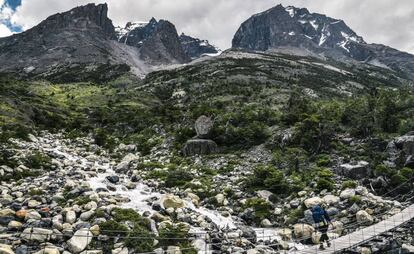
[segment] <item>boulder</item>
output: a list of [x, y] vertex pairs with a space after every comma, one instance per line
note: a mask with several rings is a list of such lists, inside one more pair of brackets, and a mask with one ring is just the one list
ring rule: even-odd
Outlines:
[[225, 200], [225, 196], [222, 194], [220, 193], [215, 196], [215, 197], [217, 204], [222, 205], [223, 205]]
[[269, 228], [273, 226], [273, 224], [271, 223], [269, 219], [263, 219], [261, 222], [261, 226], [267, 228]]
[[65, 218], [65, 222], [69, 223], [70, 224], [74, 224], [72, 223], [76, 222], [76, 215], [75, 211], [71, 210], [70, 210], [66, 212]]
[[8, 229], [19, 229], [21, 228], [23, 224], [21, 222], [15, 221], [10, 221], [8, 225]]
[[340, 202], [340, 198], [336, 196], [332, 195], [327, 195], [323, 197], [323, 202], [328, 205], [332, 205], [336, 204]]
[[414, 246], [412, 245], [407, 244], [403, 244], [402, 247], [402, 253], [414, 253]]
[[296, 238], [308, 238], [310, 239], [315, 231], [314, 227], [310, 226], [312, 225], [304, 224], [296, 224], [293, 226], [294, 230], [294, 234]]
[[15, 215], [15, 211], [11, 209], [2, 209], [4, 210], [0, 210], [0, 217], [13, 216]]
[[44, 242], [48, 241], [53, 233], [53, 231], [51, 230], [40, 228], [26, 228], [21, 235], [22, 239], [26, 240], [27, 241], [31, 241]]
[[355, 189], [347, 189], [343, 190], [340, 194], [340, 198], [343, 199], [350, 199], [352, 197], [356, 195], [356, 193]]
[[86, 228], [82, 228], [75, 232], [71, 239], [70, 238], [67, 242], [69, 249], [72, 253], [79, 253], [86, 249], [92, 240], [93, 236], [92, 232], [88, 229]]
[[359, 161], [359, 162], [351, 164], [349, 163], [340, 165], [340, 166], [337, 173], [344, 176], [348, 178], [359, 180], [359, 179], [369, 177], [372, 173], [369, 167], [369, 163], [365, 161]]
[[374, 221], [373, 217], [365, 211], [363, 210], [360, 211], [356, 213], [356, 218], [358, 223], [368, 224], [372, 224]]
[[182, 254], [180, 247], [176, 246], [168, 246], [166, 253], [167, 254]]
[[320, 242], [321, 236], [322, 238], [322, 233], [321, 233], [317, 231], [316, 231], [312, 233], [312, 237], [310, 238], [312, 238], [312, 242], [315, 244], [319, 244]]
[[183, 152], [184, 156], [204, 155], [209, 154], [215, 153], [218, 151], [218, 147], [216, 143], [215, 142], [211, 140], [201, 139], [191, 139], [186, 142], [186, 143], [183, 149]]
[[292, 239], [292, 230], [288, 228], [283, 228], [285, 229], [281, 229], [277, 230], [277, 234], [283, 239], [281, 240], [287, 241], [291, 241]]
[[172, 208], [176, 209], [177, 208], [181, 208], [185, 206], [185, 204], [183, 200], [176, 196], [170, 194], [166, 194], [168, 195], [165, 195], [162, 201], [162, 205], [163, 205], [165, 209]]
[[11, 246], [9, 245], [4, 244], [0, 244], [0, 254], [14, 254], [14, 253]]
[[39, 251], [34, 253], [35, 254], [60, 254], [60, 253], [59, 249], [55, 246], [47, 246], [43, 248]]
[[323, 203], [323, 199], [322, 199], [318, 197], [315, 197], [307, 199], [304, 201], [304, 203], [307, 208], [311, 208], [317, 205], [319, 205]]
[[[30, 211], [25, 214], [25, 220], [39, 220], [43, 217], [36, 211]], [[18, 212], [16, 213], [17, 217], [18, 217], [24, 213], [23, 211], [22, 214], [17, 215], [17, 213], [20, 213]]]
[[111, 183], [115, 184], [119, 182], [119, 177], [116, 175], [110, 175], [112, 176], [107, 176], [106, 179]]
[[203, 115], [198, 118], [195, 123], [195, 128], [197, 135], [198, 138], [203, 139], [208, 138], [213, 128], [214, 122], [211, 118]]
[[328, 230], [329, 232], [336, 233], [338, 235], [342, 235], [344, 228], [344, 224], [342, 222], [338, 221], [333, 221], [332, 224], [329, 225], [329, 230]]

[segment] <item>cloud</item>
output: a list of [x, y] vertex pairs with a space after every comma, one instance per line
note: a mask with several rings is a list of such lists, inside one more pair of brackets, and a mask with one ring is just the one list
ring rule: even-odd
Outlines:
[[[254, 14], [272, 7], [279, 3], [301, 7], [306, 7], [312, 12], [319, 12], [335, 18], [343, 19], [348, 25], [369, 42], [381, 43], [414, 53], [413, 45], [414, 37], [414, 6], [411, 0], [400, 0], [396, 1], [382, 0], [337, 0], [333, 1], [327, 0], [281, 0], [277, 3], [273, 0], [213, 0], [209, 1], [201, 0], [102, 0], [98, 0], [94, 3], [108, 2], [109, 8], [109, 15], [116, 25], [123, 25], [129, 21], [144, 21], [154, 17], [158, 19], [168, 19], [176, 25], [178, 31], [209, 40], [214, 44], [224, 49], [230, 47], [232, 38], [241, 23]], [[76, 6], [88, 3], [92, 0], [22, 0], [22, 4], [16, 10], [11, 18], [11, 23], [27, 29], [37, 24], [51, 14], [68, 10]]]
[[12, 35], [12, 31], [5, 25], [4, 24], [0, 24], [0, 37], [6, 37]]

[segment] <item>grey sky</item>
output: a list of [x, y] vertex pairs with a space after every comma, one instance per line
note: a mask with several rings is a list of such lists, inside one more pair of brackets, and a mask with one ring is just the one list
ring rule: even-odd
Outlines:
[[[408, 0], [281, 0], [277, 1], [271, 0], [105, 0], [97, 0], [96, 2], [107, 2], [110, 8], [109, 15], [116, 25], [123, 25], [128, 21], [147, 21], [153, 16], [158, 19], [168, 19], [176, 25], [178, 31], [207, 40], [223, 49], [230, 47], [232, 38], [241, 23], [255, 13], [263, 11], [280, 3], [284, 5], [293, 5], [299, 7], [306, 7], [312, 12], [322, 13], [332, 17], [342, 19], [368, 42], [382, 43], [414, 54], [414, 0]], [[93, 0], [22, 0], [22, 4], [11, 17], [11, 21], [28, 29], [53, 13], [65, 11], [73, 7], [91, 2]]]

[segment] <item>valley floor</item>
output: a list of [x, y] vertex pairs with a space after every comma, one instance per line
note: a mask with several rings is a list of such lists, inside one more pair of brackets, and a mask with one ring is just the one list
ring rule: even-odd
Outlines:
[[[256, 227], [251, 223], [247, 223], [246, 214], [236, 212], [235, 202], [231, 199], [246, 199], [248, 196], [241, 197], [219, 194], [214, 197], [214, 204], [203, 201], [194, 193], [197, 187], [203, 189], [198, 179], [192, 180], [193, 186], [184, 190], [174, 187], [164, 188], [158, 179], [144, 177], [148, 172], [138, 166], [150, 162], [150, 157], [134, 153], [132, 146], [120, 145], [116, 156], [93, 144], [90, 138], [65, 139], [64, 134], [52, 134], [44, 132], [37, 137], [30, 135], [31, 141], [12, 140], [12, 150], [14, 158], [26, 158], [29, 154], [46, 155], [52, 159], [47, 163], [49, 169], [37, 171], [21, 165], [14, 170], [2, 165], [2, 176], [13, 170], [15, 175], [27, 171], [33, 172], [28, 177], [3, 183], [1, 187], [1, 207], [0, 211], [1, 237], [7, 245], [0, 245], [1, 250], [7, 253], [32, 253], [61, 253], [66, 250], [72, 253], [99, 253], [103, 252], [122, 253], [161, 253], [165, 250], [169, 253], [241, 253], [249, 249], [249, 253], [276, 253], [283, 249], [300, 250], [305, 248], [305, 243], [317, 242], [320, 236], [309, 224], [296, 224], [291, 227], [287, 224], [272, 225], [266, 218], [261, 223], [263, 227]], [[404, 205], [394, 201], [388, 201], [369, 193], [364, 187], [341, 191], [338, 197], [328, 193], [320, 198], [312, 194], [300, 193], [299, 198], [280, 202], [279, 207], [293, 206], [295, 202], [304, 203], [307, 207], [322, 200], [330, 205], [330, 211], [335, 219], [334, 226], [329, 232], [330, 238], [335, 238], [388, 216], [399, 212]], [[357, 222], [353, 222], [349, 220], [353, 215], [348, 216], [338, 209], [347, 205], [342, 200], [349, 198], [357, 193], [366, 201], [371, 203], [370, 207], [363, 210], [355, 204], [347, 209], [355, 210]], [[231, 176], [221, 175], [216, 176], [222, 184], [234, 184], [234, 189], [237, 193], [237, 183], [244, 176], [236, 170]], [[166, 163], [171, 158], [161, 150], [156, 151], [158, 162]], [[284, 216], [277, 207], [274, 212], [279, 218]], [[267, 191], [262, 191], [255, 195], [265, 198]], [[258, 152], [252, 149], [246, 156]]]

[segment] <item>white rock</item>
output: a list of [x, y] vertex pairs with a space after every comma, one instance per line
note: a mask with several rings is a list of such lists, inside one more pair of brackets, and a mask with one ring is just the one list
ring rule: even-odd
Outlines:
[[273, 224], [270, 222], [271, 221], [267, 219], [263, 219], [261, 222], [261, 226], [265, 227], [266, 228], [272, 227]]
[[340, 194], [340, 198], [343, 199], [348, 199], [356, 195], [356, 193], [355, 189], [347, 189], [343, 190]]
[[0, 254], [14, 254], [14, 253], [11, 246], [9, 245], [4, 244], [0, 244]]
[[168, 246], [166, 253], [167, 254], [182, 254], [180, 247], [176, 246]]
[[304, 203], [307, 208], [311, 208], [317, 205], [319, 205], [323, 203], [323, 200], [321, 198], [317, 197], [313, 197], [313, 198], [306, 199], [304, 202]]
[[297, 238], [310, 238], [312, 237], [312, 233], [316, 231], [315, 230], [311, 225], [305, 224], [295, 224], [293, 228], [294, 228], [294, 233]]
[[414, 253], [414, 246], [406, 244], [403, 244], [402, 247], [402, 249], [408, 252], [409, 253]]
[[216, 195], [215, 198], [217, 202], [219, 205], [223, 205], [225, 198], [226, 197], [222, 194], [220, 193]]
[[165, 209], [172, 208], [181, 208], [185, 206], [185, 202], [178, 197], [170, 194], [168, 194], [164, 196], [161, 203]]
[[72, 224], [76, 222], [76, 215], [75, 211], [72, 210], [68, 210], [66, 213], [65, 218], [65, 222], [70, 223], [68, 224]]
[[268, 201], [269, 201], [270, 196], [274, 194], [273, 193], [269, 191], [265, 190], [260, 190], [255, 193], [259, 196], [259, 197]]
[[40, 214], [38, 212], [34, 211], [32, 211], [28, 212], [25, 216], [25, 220], [40, 220], [42, 218]]
[[362, 210], [362, 211], [357, 212], [356, 217], [358, 223], [363, 223], [372, 224], [374, 221], [373, 217], [367, 213], [368, 212]]
[[32, 240], [33, 241], [44, 242], [48, 241], [53, 233], [53, 231], [51, 230], [40, 228], [26, 228], [21, 235], [22, 238], [28, 241]]
[[93, 236], [92, 232], [89, 231], [89, 229], [84, 228], [77, 231], [76, 231], [72, 238], [67, 241], [68, 246], [70, 251], [73, 253], [79, 253], [86, 249], [92, 240]]
[[83, 221], [87, 221], [96, 213], [93, 211], [89, 211], [85, 212], [80, 215], [80, 219]]
[[340, 198], [336, 196], [332, 195], [327, 195], [323, 197], [323, 202], [328, 205], [332, 205], [336, 204], [340, 202]]

